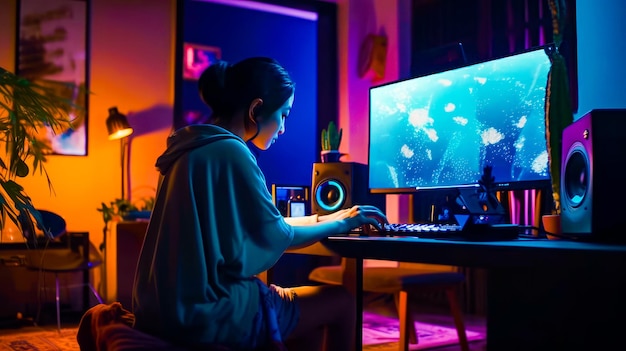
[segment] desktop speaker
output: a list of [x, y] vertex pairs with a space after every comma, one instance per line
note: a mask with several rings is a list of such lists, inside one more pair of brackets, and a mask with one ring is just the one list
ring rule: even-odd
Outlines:
[[370, 194], [368, 186], [368, 169], [367, 165], [353, 162], [330, 162], [326, 163], [313, 163], [311, 206], [311, 212], [321, 215], [328, 214], [340, 209], [348, 208], [354, 205], [362, 204], [373, 205], [385, 211], [385, 194]]
[[564, 129], [562, 137], [561, 188], [561, 226], [564, 235], [583, 240], [610, 242], [625, 242], [626, 236], [622, 233], [626, 220], [626, 176], [619, 164], [626, 153], [626, 144], [623, 139], [626, 128], [626, 109], [598, 109], [589, 112]]

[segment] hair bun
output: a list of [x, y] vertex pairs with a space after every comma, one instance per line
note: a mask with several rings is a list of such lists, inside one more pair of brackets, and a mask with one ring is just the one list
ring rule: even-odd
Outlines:
[[215, 112], [223, 111], [226, 106], [225, 91], [225, 87], [227, 72], [233, 66], [225, 61], [217, 61], [205, 69], [198, 81], [198, 88], [201, 99]]

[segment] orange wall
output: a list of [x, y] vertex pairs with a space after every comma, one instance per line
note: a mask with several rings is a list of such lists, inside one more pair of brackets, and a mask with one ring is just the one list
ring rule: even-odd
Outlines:
[[[103, 222], [101, 213], [96, 210], [102, 202], [107, 202], [121, 196], [120, 171], [120, 143], [107, 140], [106, 121], [109, 106], [117, 106], [121, 112], [127, 114], [130, 122], [139, 131], [132, 137], [131, 174], [131, 190], [135, 189], [133, 199], [154, 194], [158, 178], [154, 163], [158, 155], [164, 150], [166, 138], [171, 129], [173, 117], [174, 85], [175, 0], [92, 0], [91, 66], [90, 97], [88, 115], [88, 156], [51, 156], [45, 166], [50, 176], [54, 189], [54, 194], [50, 193], [44, 176], [35, 175], [20, 181], [37, 207], [52, 210], [62, 215], [66, 220], [70, 231], [89, 231], [94, 244], [98, 247], [103, 240]], [[15, 0], [0, 0], [0, 66], [13, 72], [15, 49]]]
[[[54, 188], [54, 194], [50, 194], [44, 177], [36, 175], [21, 181], [37, 207], [54, 210], [66, 218], [70, 231], [89, 231], [93, 242], [98, 245], [102, 240], [103, 223], [100, 213], [96, 211], [102, 201], [107, 202], [121, 195], [120, 172], [120, 143], [108, 141], [105, 123], [108, 107], [117, 106], [121, 112], [127, 114], [132, 124], [145, 124], [157, 127], [148, 134], [132, 136], [132, 188], [155, 189], [158, 178], [154, 166], [155, 159], [165, 146], [165, 139], [171, 128], [173, 116], [173, 74], [175, 21], [174, 0], [161, 1], [141, 0], [92, 0], [91, 69], [88, 133], [88, 157], [50, 156], [46, 167]], [[15, 0], [2, 0], [2, 16], [8, 20], [0, 20], [0, 53], [0, 65], [10, 70], [14, 69], [15, 31], [14, 16]]]

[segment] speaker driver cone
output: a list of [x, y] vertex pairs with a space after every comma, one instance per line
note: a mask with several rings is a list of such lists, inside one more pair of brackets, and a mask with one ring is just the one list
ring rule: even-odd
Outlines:
[[334, 180], [328, 180], [320, 183], [315, 190], [315, 198], [319, 206], [325, 211], [332, 212], [342, 208], [346, 200], [346, 191], [342, 185], [338, 182]]
[[583, 203], [589, 187], [589, 161], [584, 152], [584, 148], [578, 142], [571, 150], [567, 159], [564, 174], [564, 178], [565, 199], [571, 207], [578, 207]]

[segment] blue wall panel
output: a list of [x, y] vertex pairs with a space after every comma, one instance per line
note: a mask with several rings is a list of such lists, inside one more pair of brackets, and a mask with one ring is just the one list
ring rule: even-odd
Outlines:
[[[268, 151], [260, 151], [251, 146], [257, 157], [258, 162], [266, 177], [268, 188], [273, 184], [300, 185], [311, 185], [312, 163], [316, 161], [317, 115], [317, 21], [261, 11], [199, 1], [187, 1], [184, 9], [183, 38], [185, 42], [217, 47], [221, 49], [222, 59], [234, 63], [250, 56], [267, 56], [277, 59], [289, 72], [296, 83], [296, 89], [294, 107], [286, 122], [286, 131]], [[208, 114], [208, 110], [198, 97], [197, 82], [185, 80], [183, 84], [182, 111], [195, 110]]]

